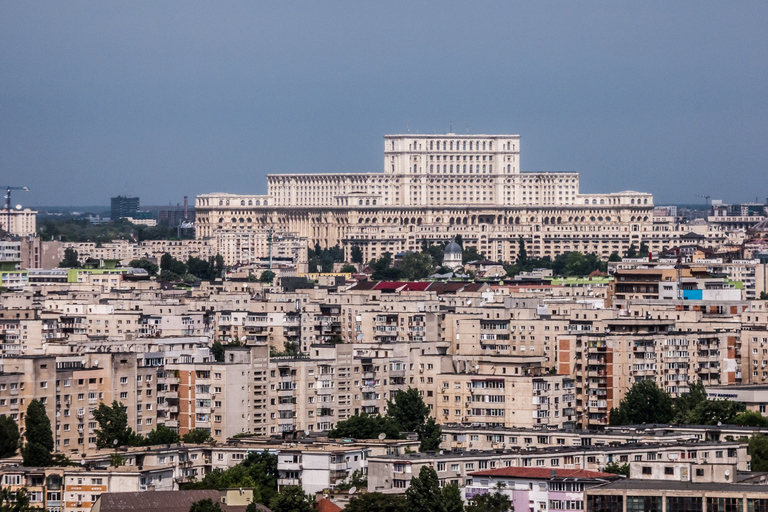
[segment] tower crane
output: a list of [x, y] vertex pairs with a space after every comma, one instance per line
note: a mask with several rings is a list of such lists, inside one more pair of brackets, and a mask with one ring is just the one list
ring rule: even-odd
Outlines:
[[706, 206], [709, 207], [709, 201], [711, 197], [710, 195], [706, 195], [696, 194], [696, 197], [704, 198]]
[[5, 200], [5, 207], [7, 219], [6, 234], [9, 238], [11, 235], [11, 191], [14, 190], [29, 191], [30, 189], [25, 186], [20, 187], [12, 186], [5, 186], [6, 191]]

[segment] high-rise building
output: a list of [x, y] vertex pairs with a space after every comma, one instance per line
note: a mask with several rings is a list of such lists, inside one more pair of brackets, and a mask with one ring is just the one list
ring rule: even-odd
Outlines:
[[530, 256], [553, 257], [570, 251], [593, 252], [607, 258], [614, 250], [622, 254], [632, 243], [636, 247], [653, 232], [653, 199], [651, 194], [629, 191], [606, 194], [584, 194], [579, 191], [579, 174], [570, 172], [520, 173], [520, 138], [516, 135], [403, 135], [385, 135], [384, 172], [344, 174], [338, 173], [269, 175], [267, 195], [206, 194], [196, 197], [197, 238], [214, 238], [222, 233], [243, 234], [269, 227], [307, 238], [310, 246], [317, 243], [325, 247], [339, 245], [349, 252], [354, 245], [360, 248], [366, 261], [380, 256], [385, 252], [396, 253], [408, 250], [419, 250], [423, 242], [444, 242], [458, 236], [491, 259], [514, 261], [522, 239]]
[[137, 197], [123, 196], [111, 197], [111, 219], [115, 220], [126, 217], [135, 217], [139, 207], [139, 198]]

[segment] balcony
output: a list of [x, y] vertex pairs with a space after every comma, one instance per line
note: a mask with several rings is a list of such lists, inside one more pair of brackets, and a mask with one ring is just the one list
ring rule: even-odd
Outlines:
[[282, 486], [301, 486], [301, 480], [297, 478], [279, 478], [277, 482], [279, 487]]

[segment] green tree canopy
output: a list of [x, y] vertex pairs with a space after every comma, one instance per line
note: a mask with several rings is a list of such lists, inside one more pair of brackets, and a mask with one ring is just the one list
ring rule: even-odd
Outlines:
[[17, 453], [19, 447], [20, 435], [18, 426], [15, 420], [9, 416], [0, 416], [0, 459], [13, 456]]
[[98, 408], [93, 411], [93, 416], [99, 424], [99, 429], [95, 430], [97, 442], [96, 443], [98, 448], [108, 448], [118, 446], [135, 446], [144, 444], [144, 438], [134, 433], [128, 425], [127, 413], [124, 405], [117, 401], [113, 401], [110, 407], [104, 403], [100, 403]]
[[137, 259], [129, 261], [129, 266], [133, 268], [143, 268], [148, 272], [150, 276], [156, 276], [159, 269], [158, 265], [147, 259]]
[[406, 508], [407, 512], [447, 512], [443, 501], [443, 496], [439, 484], [439, 480], [435, 470], [425, 465], [420, 468], [419, 476], [411, 479], [410, 485], [406, 491]]
[[768, 436], [761, 434], [755, 434], [749, 439], [748, 452], [751, 458], [751, 470], [754, 471], [763, 472], [768, 471]]
[[754, 411], [745, 411], [735, 416], [729, 423], [740, 426], [757, 427], [768, 427], [768, 418], [767, 418], [758, 412]]
[[706, 400], [695, 407], [687, 417], [687, 423], [698, 425], [715, 425], [721, 423], [730, 423], [736, 416], [745, 411], [745, 407], [743, 403], [729, 400]]
[[689, 414], [700, 404], [707, 401], [707, 396], [705, 388], [701, 381], [698, 381], [689, 385], [689, 393], [682, 394], [675, 399], [674, 404], [675, 415], [674, 420], [677, 423], [690, 423]]
[[464, 505], [461, 492], [458, 485], [452, 483], [450, 484], [446, 484], [442, 489], [442, 498], [445, 509], [446, 512], [464, 512]]
[[354, 265], [350, 264], [346, 264], [341, 267], [340, 272], [345, 273], [357, 273], [357, 269]]
[[407, 252], [402, 258], [398, 264], [398, 268], [401, 272], [401, 277], [407, 280], [419, 280], [428, 277], [433, 271], [435, 267], [430, 254], [422, 253]]
[[146, 444], [150, 445], [171, 444], [179, 442], [180, 438], [178, 433], [162, 424], [160, 424], [147, 435]]
[[502, 484], [498, 484], [495, 491], [476, 495], [470, 500], [466, 508], [466, 512], [511, 512], [514, 510], [510, 498], [502, 492], [504, 487]]
[[368, 493], [354, 495], [344, 509], [345, 512], [402, 512], [406, 505], [406, 500], [404, 496], [393, 494], [385, 494], [378, 492], [370, 492]]
[[189, 512], [222, 512], [221, 506], [219, 502], [214, 502], [210, 499], [205, 499], [193, 503], [190, 507]]
[[274, 512], [312, 512], [312, 506], [314, 499], [310, 496], [304, 493], [303, 489], [299, 486], [284, 486], [279, 492], [271, 501], [269, 507]]
[[630, 468], [628, 463], [622, 465], [616, 462], [612, 462], [605, 466], [601, 471], [607, 473], [615, 474], [624, 476], [629, 477], [630, 473]]
[[263, 283], [270, 283], [274, 280], [275, 276], [274, 272], [270, 270], [266, 270], [261, 273], [261, 274], [259, 278], [259, 281]]
[[27, 512], [33, 510], [41, 510], [29, 506], [29, 498], [25, 488], [14, 491], [6, 487], [0, 488], [0, 512]]
[[59, 266], [61, 268], [79, 268], [80, 266], [79, 260], [78, 258], [79, 256], [77, 251], [71, 248], [66, 248], [64, 252], [64, 258], [60, 261]]
[[441, 442], [441, 428], [439, 424], [437, 424], [435, 418], [429, 417], [423, 425], [421, 425], [417, 428], [417, 432], [420, 442], [419, 450], [422, 452], [439, 450]]
[[41, 401], [34, 399], [28, 404], [25, 420], [25, 432], [24, 436], [26, 441], [25, 445], [22, 450], [23, 464], [30, 467], [43, 467], [52, 465], [52, 453], [54, 449], [54, 443], [50, 420], [47, 415], [45, 408]]
[[213, 440], [210, 434], [210, 432], [204, 429], [194, 429], [187, 433], [182, 436], [182, 441], [186, 443], [195, 444], [201, 444], [209, 442]]
[[400, 431], [416, 432], [420, 426], [424, 425], [429, 414], [429, 410], [420, 395], [418, 389], [409, 387], [406, 391], [398, 390], [395, 394], [392, 400], [387, 400], [387, 414], [394, 420]]
[[362, 413], [338, 422], [335, 428], [328, 433], [328, 438], [335, 438], [375, 439], [382, 433], [386, 434], [387, 439], [401, 439], [400, 431], [395, 421], [391, 418], [386, 416], [372, 415]]
[[669, 393], [659, 388], [653, 380], [643, 380], [634, 384], [621, 401], [618, 408], [610, 409], [610, 425], [620, 425], [650, 423], [669, 423], [674, 416], [673, 403]]
[[351, 248], [350, 257], [352, 263], [359, 264], [363, 264], [363, 254], [361, 248], [356, 245]]

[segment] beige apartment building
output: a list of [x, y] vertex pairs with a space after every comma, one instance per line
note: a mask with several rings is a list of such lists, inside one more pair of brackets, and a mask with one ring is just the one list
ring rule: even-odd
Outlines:
[[606, 257], [614, 251], [622, 253], [633, 243], [637, 247], [653, 230], [653, 198], [648, 193], [581, 194], [578, 173], [521, 173], [520, 168], [520, 138], [515, 135], [385, 135], [384, 173], [269, 175], [267, 195], [206, 194], [198, 196], [196, 202], [197, 238], [205, 240], [227, 235], [246, 237], [251, 233], [270, 228], [304, 238], [311, 247], [316, 243], [324, 247], [339, 245], [348, 251], [354, 246], [361, 247], [365, 262], [388, 251], [393, 254], [408, 250], [418, 250], [423, 242], [447, 241], [458, 235], [493, 260], [514, 261], [522, 238], [530, 256], [554, 256], [570, 251], [594, 252]]

